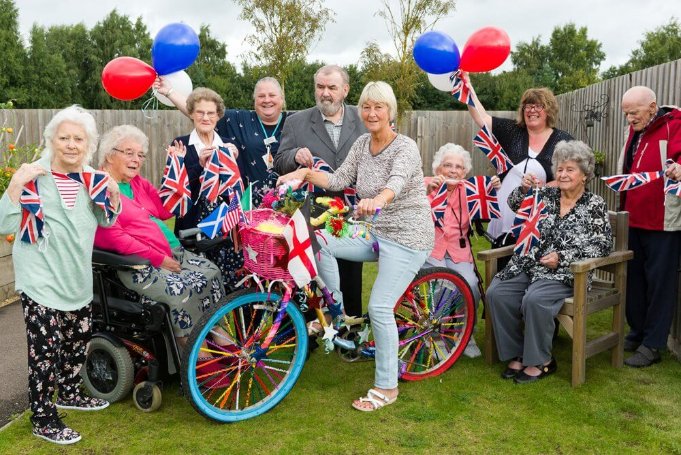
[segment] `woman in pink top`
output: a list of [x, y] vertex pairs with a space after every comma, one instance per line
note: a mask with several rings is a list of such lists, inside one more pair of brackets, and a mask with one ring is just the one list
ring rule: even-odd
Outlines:
[[[467, 206], [465, 188], [463, 182], [472, 167], [470, 153], [457, 144], [447, 143], [438, 150], [433, 158], [433, 169], [434, 177], [429, 177], [425, 179], [429, 201], [432, 200], [443, 183], [447, 182], [448, 202], [441, 228], [435, 225], [435, 246], [423, 267], [446, 267], [459, 273], [468, 283], [472, 291], [476, 307], [480, 297], [478, 274], [476, 270], [469, 238], [470, 226], [470, 219]], [[470, 341], [464, 352], [468, 357], [478, 357], [480, 352], [472, 335]], [[496, 189], [500, 186], [500, 180], [495, 176], [492, 181]]]
[[[183, 249], [173, 233], [163, 221], [174, 216], [163, 207], [157, 191], [150, 182], [138, 174], [147, 154], [148, 140], [142, 131], [132, 125], [123, 125], [114, 128], [103, 136], [100, 143], [100, 164], [118, 183], [121, 190], [121, 212], [115, 224], [108, 228], [98, 229], [95, 238], [95, 247], [126, 255], [137, 255], [149, 260], [151, 265], [139, 270], [117, 272], [120, 280], [125, 286], [141, 295], [143, 299], [148, 299], [166, 304], [170, 313], [174, 333], [181, 346], [204, 311], [213, 303], [217, 303], [224, 294], [222, 276], [217, 266], [208, 260]], [[176, 153], [174, 148], [168, 152]]]

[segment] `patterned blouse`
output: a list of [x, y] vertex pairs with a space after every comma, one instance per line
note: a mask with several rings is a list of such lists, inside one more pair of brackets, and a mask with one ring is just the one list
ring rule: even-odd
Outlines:
[[420, 154], [416, 143], [409, 137], [399, 134], [387, 147], [374, 157], [370, 151], [370, 134], [365, 133], [356, 140], [343, 163], [333, 174], [329, 174], [329, 191], [340, 191], [351, 184], [355, 184], [358, 196], [362, 198], [373, 198], [385, 188], [392, 190], [395, 195], [394, 200], [385, 207], [377, 218], [372, 231], [378, 236], [415, 250], [432, 250], [434, 243], [434, 229], [429, 201], [426, 194]]
[[[546, 206], [548, 217], [539, 222], [540, 241], [538, 245], [534, 246], [526, 256], [513, 255], [509, 263], [497, 276], [501, 280], [509, 279], [523, 272], [528, 274], [532, 282], [543, 279], [559, 281], [568, 286], [572, 286], [574, 277], [568, 266], [573, 262], [589, 258], [608, 256], [612, 249], [612, 233], [607, 212], [607, 207], [602, 197], [594, 194], [586, 190], [576, 204], [564, 217], [560, 218], [560, 188], [544, 187], [539, 190], [539, 194]], [[556, 270], [550, 269], [538, 263], [540, 258], [553, 251], [559, 253], [559, 264]], [[519, 186], [509, 196], [508, 203], [512, 210], [517, 211], [524, 197]], [[591, 273], [587, 287], [591, 288]]]

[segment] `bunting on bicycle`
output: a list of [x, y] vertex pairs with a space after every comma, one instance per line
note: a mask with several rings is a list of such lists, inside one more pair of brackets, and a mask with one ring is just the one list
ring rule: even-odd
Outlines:
[[471, 91], [469, 86], [461, 75], [461, 71], [456, 71], [450, 76], [450, 80], [453, 88], [451, 94], [456, 100], [460, 102], [471, 106], [475, 106]]
[[541, 238], [539, 228], [539, 223], [549, 215], [546, 212], [546, 206], [536, 192], [532, 198], [533, 204], [529, 216], [522, 225], [517, 236], [517, 240], [514, 248], [514, 252], [521, 256], [527, 255], [533, 247], [539, 244]]
[[506, 172], [514, 165], [505, 153], [503, 149], [497, 140], [487, 127], [487, 125], [483, 125], [473, 140], [474, 145], [478, 147], [488, 158], [497, 170], [497, 174], [501, 174]]
[[[333, 169], [322, 159], [318, 157], [313, 157], [313, 164], [311, 168], [312, 170], [321, 171], [329, 173], [333, 173]], [[325, 192], [325, 190], [321, 188], [315, 187], [312, 183], [308, 183], [306, 187], [307, 191], [317, 193], [321, 192]]]
[[22, 189], [19, 202], [22, 209], [22, 217], [20, 225], [20, 237], [21, 241], [29, 243], [35, 243], [39, 237], [42, 237], [42, 233], [44, 222], [44, 218], [41, 201], [38, 191], [36, 179], [27, 183]]
[[159, 195], [162, 201], [164, 208], [178, 217], [183, 217], [188, 211], [192, 204], [191, 195], [186, 167], [184, 161], [184, 157], [172, 153], [168, 153], [160, 190]]
[[317, 270], [306, 220], [300, 210], [296, 210], [284, 229], [283, 235], [288, 245], [289, 250], [288, 257], [288, 271], [294, 280], [297, 286], [301, 288], [308, 284], [317, 274]]
[[438, 228], [443, 226], [445, 212], [448, 204], [447, 189], [447, 183], [443, 182], [430, 202], [433, 221]]
[[492, 184], [492, 177], [486, 176], [475, 176], [464, 181], [467, 203], [470, 219], [473, 220], [478, 219], [487, 220], [501, 217], [497, 195], [497, 191]]

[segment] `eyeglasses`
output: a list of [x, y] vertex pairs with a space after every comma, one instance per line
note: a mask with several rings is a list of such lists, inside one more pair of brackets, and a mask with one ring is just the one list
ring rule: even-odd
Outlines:
[[210, 112], [198, 111], [194, 111], [194, 114], [199, 118], [207, 117], [210, 119], [217, 117], [217, 112], [214, 111]]
[[146, 155], [142, 152], [137, 152], [131, 149], [121, 150], [114, 147], [112, 150], [119, 152], [123, 154], [124, 154], [127, 159], [132, 159], [136, 157], [137, 157], [139, 161], [143, 161], [146, 159]]
[[540, 104], [527, 104], [523, 105], [524, 112], [528, 112], [534, 109], [536, 112], [540, 112], [544, 110], [544, 106]]

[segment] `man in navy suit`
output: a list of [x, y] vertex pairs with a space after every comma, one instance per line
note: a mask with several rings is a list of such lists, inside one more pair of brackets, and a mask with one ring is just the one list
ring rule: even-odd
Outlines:
[[[367, 132], [355, 106], [347, 106], [344, 101], [349, 91], [349, 75], [343, 68], [335, 65], [328, 65], [320, 68], [314, 75], [316, 106], [293, 114], [287, 120], [283, 128], [279, 150], [274, 159], [274, 167], [277, 173], [281, 175], [293, 171], [299, 166], [312, 167], [314, 156], [323, 159], [332, 169], [336, 169], [342, 164], [355, 140], [362, 134]], [[346, 314], [357, 316], [362, 314], [361, 290], [362, 264], [339, 259], [338, 262]]]

